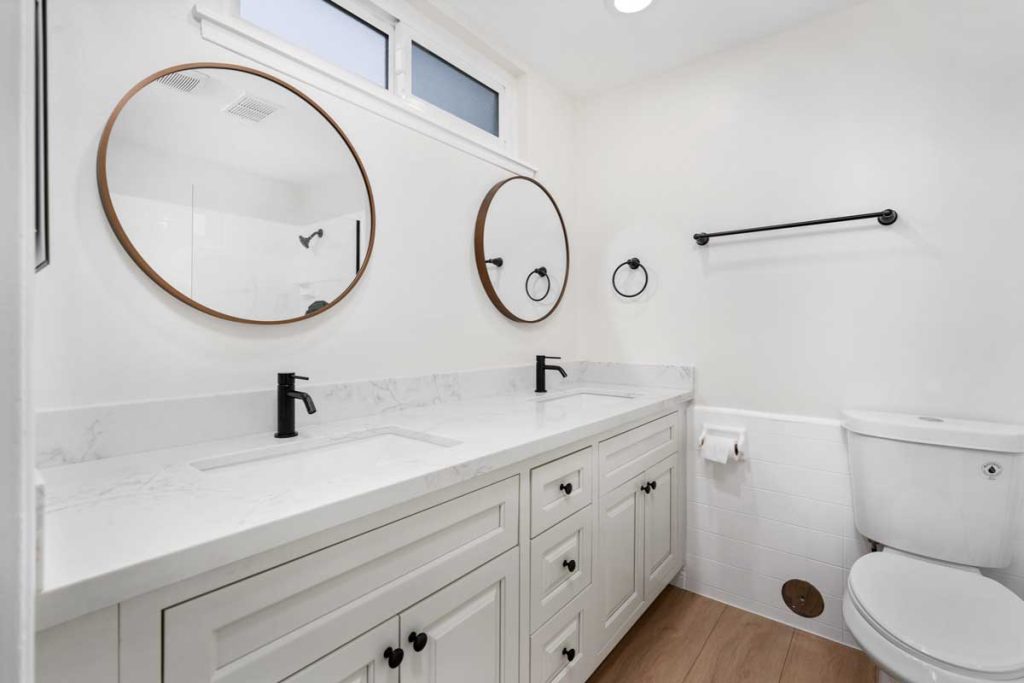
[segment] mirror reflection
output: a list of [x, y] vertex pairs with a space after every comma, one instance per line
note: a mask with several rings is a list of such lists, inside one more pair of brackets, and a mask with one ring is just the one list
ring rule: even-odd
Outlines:
[[518, 322], [538, 322], [549, 316], [561, 301], [567, 279], [569, 258], [567, 238], [561, 214], [553, 198], [543, 186], [530, 178], [518, 176], [499, 183], [488, 193], [478, 215], [476, 239], [476, 251], [478, 270], [486, 292], [500, 312]]
[[360, 160], [342, 131], [317, 105], [296, 90], [266, 74], [227, 65], [191, 65], [153, 75], [125, 97], [112, 116], [101, 144], [99, 172], [105, 208], [119, 239], [143, 270], [168, 292], [207, 313], [234, 320], [264, 323], [288, 322], [324, 311], [343, 297], [361, 276], [371, 252], [374, 235], [374, 211], [371, 191]]

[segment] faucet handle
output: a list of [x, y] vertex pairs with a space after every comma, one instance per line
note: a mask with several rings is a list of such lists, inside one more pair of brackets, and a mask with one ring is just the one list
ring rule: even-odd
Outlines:
[[299, 380], [304, 380], [308, 381], [310, 379], [308, 376], [304, 376], [294, 375], [293, 378]]
[[543, 359], [544, 361], [549, 360], [561, 360], [561, 356], [550, 356], [540, 355], [539, 354], [538, 359]]

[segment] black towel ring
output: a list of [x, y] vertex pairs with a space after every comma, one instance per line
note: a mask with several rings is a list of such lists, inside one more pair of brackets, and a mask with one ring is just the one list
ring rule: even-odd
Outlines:
[[[641, 263], [639, 259], [635, 257], [621, 263], [613, 272], [612, 279], [613, 288], [617, 294], [625, 298], [634, 298], [643, 293], [648, 285], [649, 278], [647, 270]], [[616, 281], [616, 277], [620, 269], [628, 265], [631, 270], [642, 269], [644, 276], [644, 282], [642, 287], [636, 292], [632, 294], [623, 293], [617, 286]]]
[[[551, 289], [551, 282], [548, 276], [547, 268], [542, 266], [535, 269], [527, 276], [525, 283], [525, 290], [528, 296], [532, 301], [537, 302], [543, 301], [548, 295]], [[535, 298], [530, 291], [530, 280], [535, 274], [545, 279], [547, 283], [547, 287], [543, 295], [538, 298]]]

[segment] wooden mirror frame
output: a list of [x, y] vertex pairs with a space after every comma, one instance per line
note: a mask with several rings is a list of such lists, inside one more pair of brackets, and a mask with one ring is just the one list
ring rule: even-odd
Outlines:
[[[476, 222], [474, 244], [477, 270], [483, 287], [492, 304], [506, 317], [516, 322], [525, 323], [539, 323], [552, 315], [560, 304], [564, 296], [568, 283], [570, 263], [570, 250], [564, 218], [556, 201], [550, 192], [539, 182], [527, 176], [517, 175], [498, 182], [489, 190], [480, 207]], [[484, 244], [484, 237], [488, 212], [495, 197], [502, 187], [513, 180], [525, 180], [537, 186], [548, 198], [555, 210], [561, 227], [564, 242], [566, 262], [564, 279], [556, 301], [548, 312], [536, 319], [524, 319], [512, 312], [502, 301], [490, 280], [487, 268]]]
[[[239, 65], [214, 62], [192, 62], [163, 69], [150, 75], [131, 88], [116, 105], [109, 117], [101, 135], [97, 157], [97, 179], [102, 205], [109, 223], [119, 242], [139, 268], [160, 287], [180, 301], [211, 316], [230, 321], [258, 325], [280, 325], [309, 319], [325, 313], [348, 295], [365, 273], [373, 251], [376, 227], [376, 214], [372, 188], [362, 160], [344, 131], [322, 107], [298, 89], [278, 78], [262, 71]], [[365, 186], [369, 204], [369, 237], [363, 262], [350, 284], [334, 299], [325, 306], [311, 313], [291, 318], [278, 320], [258, 320], [236, 317], [205, 306], [175, 288], [152, 268], [131, 242], [114, 208], [109, 188], [106, 167], [109, 140], [114, 126], [122, 110], [133, 97], [146, 86], [166, 75], [177, 72], [197, 69], [218, 69], [242, 72], [265, 79], [287, 90], [298, 97], [320, 114], [339, 136], [354, 158]]]

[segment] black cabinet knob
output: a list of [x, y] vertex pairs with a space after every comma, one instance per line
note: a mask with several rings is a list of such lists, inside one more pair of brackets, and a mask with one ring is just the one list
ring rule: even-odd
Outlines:
[[652, 489], [649, 483], [645, 484], [644, 484], [639, 488], [646, 494], [650, 494]]
[[559, 489], [563, 491], [567, 495], [571, 495], [574, 486], [570, 483], [564, 483], [559, 485]]
[[563, 563], [563, 567], [567, 568], [570, 573], [575, 572], [577, 565], [576, 560], [564, 560]]
[[402, 662], [404, 657], [404, 651], [400, 648], [396, 648], [388, 647], [384, 652], [384, 659], [386, 659], [389, 667], [393, 669], [398, 668]]
[[648, 483], [648, 484], [652, 490], [655, 490], [657, 487], [657, 483], [656, 481], [652, 481]]
[[418, 633], [414, 631], [409, 634], [408, 641], [412, 644], [414, 652], [421, 652], [426, 646], [428, 641], [428, 637], [426, 633]]
[[563, 648], [562, 653], [567, 659], [570, 663], [574, 660], [576, 655], [576, 650], [568, 648]]

